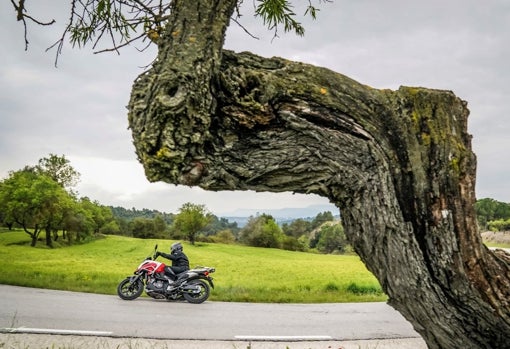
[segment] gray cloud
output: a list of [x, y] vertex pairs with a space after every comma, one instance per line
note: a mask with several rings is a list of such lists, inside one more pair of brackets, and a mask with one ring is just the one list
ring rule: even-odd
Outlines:
[[[241, 23], [260, 40], [252, 39], [233, 22], [227, 33], [226, 47], [238, 51], [250, 51], [267, 57], [279, 56], [327, 67], [373, 87], [397, 89], [401, 84], [451, 90], [468, 102], [471, 112], [469, 126], [478, 160], [477, 195], [510, 202], [510, 187], [506, 178], [510, 165], [505, 160], [510, 144], [510, 123], [506, 115], [510, 102], [510, 46], [507, 41], [510, 30], [510, 2], [494, 0], [404, 1], [337, 0], [332, 3], [322, 3], [317, 20], [303, 19], [306, 30], [304, 39], [280, 32], [277, 39], [263, 27], [260, 20], [253, 18], [252, 2], [244, 2]], [[247, 208], [261, 208], [254, 205], [301, 207], [328, 201], [319, 198], [285, 194], [213, 193], [161, 184], [149, 184], [143, 177], [143, 170], [137, 162], [127, 125], [126, 110], [132, 83], [154, 56], [154, 51], [141, 54], [134, 47], [123, 50], [120, 54], [92, 54], [90, 49], [74, 50], [67, 45], [56, 69], [54, 65], [54, 51], [48, 53], [44, 50], [59, 38], [67, 16], [66, 8], [48, 1], [28, 2], [41, 18], [57, 18], [57, 25], [51, 28], [29, 27], [29, 52], [24, 52], [23, 29], [7, 1], [0, 5], [0, 40], [3, 52], [0, 59], [0, 177], [6, 176], [7, 172], [31, 164], [50, 153], [64, 154], [79, 164], [82, 178], [80, 193], [107, 204], [172, 210], [188, 200], [205, 204], [214, 211], [232, 211], [230, 207]], [[110, 182], [101, 179], [100, 172], [107, 174]], [[118, 184], [127, 179], [124, 190]], [[303, 8], [296, 8], [297, 13], [303, 12]], [[126, 162], [135, 167], [125, 168]]]

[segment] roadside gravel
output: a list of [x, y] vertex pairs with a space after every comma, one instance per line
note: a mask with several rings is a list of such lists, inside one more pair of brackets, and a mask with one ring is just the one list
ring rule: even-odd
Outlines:
[[277, 342], [259, 341], [255, 342], [241, 341], [203, 341], [181, 340], [163, 340], [136, 338], [122, 338], [79, 336], [0, 333], [0, 348], [11, 349], [91, 349], [95, 348], [104, 349], [427, 349], [425, 342], [420, 338], [343, 341], [321, 341]]

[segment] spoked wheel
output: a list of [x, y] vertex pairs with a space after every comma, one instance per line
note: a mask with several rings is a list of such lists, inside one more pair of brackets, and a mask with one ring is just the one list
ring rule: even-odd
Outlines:
[[117, 288], [117, 292], [120, 298], [124, 300], [133, 300], [137, 298], [142, 294], [143, 290], [143, 284], [142, 280], [138, 279], [133, 283], [130, 282], [130, 278], [127, 278], [121, 281]]
[[205, 282], [197, 279], [198, 280], [193, 280], [188, 283], [184, 288], [183, 293], [184, 298], [189, 302], [195, 304], [199, 304], [203, 302], [208, 299], [210, 293], [210, 289], [209, 285]]

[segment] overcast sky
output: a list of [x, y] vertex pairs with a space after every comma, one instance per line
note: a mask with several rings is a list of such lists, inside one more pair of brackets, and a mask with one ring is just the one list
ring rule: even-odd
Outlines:
[[[9, 171], [36, 164], [38, 160], [52, 153], [66, 156], [82, 177], [77, 189], [80, 194], [106, 205], [155, 209], [174, 213], [185, 202], [203, 204], [216, 215], [228, 214], [240, 209], [268, 209], [328, 204], [328, 200], [316, 196], [243, 192], [207, 192], [200, 189], [148, 182], [144, 177], [142, 165], [137, 162], [128, 127], [126, 109], [133, 80], [154, 57], [154, 51], [141, 54], [133, 47], [123, 50], [120, 55], [106, 53], [95, 56], [90, 48], [80, 50], [65, 46], [57, 68], [54, 67], [55, 51], [44, 51], [59, 38], [68, 15], [65, 8], [51, 0], [30, 0], [26, 3], [33, 15], [41, 19], [56, 19], [57, 23], [51, 27], [29, 26], [29, 50], [24, 51], [23, 25], [15, 21], [15, 13], [9, 1], [1, 1], [0, 10], [0, 178], [5, 178]], [[510, 162], [507, 157], [510, 146], [510, 15], [510, 0], [438, 0], [420, 1], [398, 0], [339, 0], [321, 5], [317, 21], [303, 20], [306, 31], [304, 38], [281, 34], [276, 40], [251, 13], [253, 1], [245, 1], [241, 22], [258, 40], [252, 38], [233, 22], [227, 33], [226, 48], [238, 51], [250, 51], [267, 57], [276, 56], [326, 67], [373, 87], [395, 89], [402, 85], [452, 90], [459, 97], [467, 101], [470, 110], [469, 127], [478, 161], [476, 193], [478, 198], [490, 197], [503, 202], [510, 202]]]

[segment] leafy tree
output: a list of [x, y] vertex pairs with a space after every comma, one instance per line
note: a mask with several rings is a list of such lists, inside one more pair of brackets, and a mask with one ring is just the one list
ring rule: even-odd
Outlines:
[[293, 220], [290, 224], [286, 223], [282, 225], [282, 229], [285, 234], [293, 237], [298, 238], [303, 235], [309, 234], [312, 229], [312, 225], [311, 222], [301, 218]]
[[247, 223], [240, 232], [240, 241], [251, 246], [273, 248], [281, 248], [284, 240], [285, 240], [285, 235], [272, 216], [267, 214], [263, 214], [255, 217], [250, 217]]
[[237, 222], [229, 222], [227, 218], [222, 217], [220, 218], [214, 215], [211, 215], [211, 220], [209, 224], [204, 229], [205, 235], [207, 236], [214, 235], [221, 231], [228, 230], [235, 235], [241, 230], [238, 227]]
[[[13, 230], [12, 229], [14, 225], [14, 221], [11, 219], [13, 218], [7, 218], [7, 215], [2, 210], [0, 205], [0, 223], [4, 224], [9, 230]], [[0, 193], [1, 191], [2, 182], [0, 182]]]
[[272, 216], [265, 214], [257, 216], [250, 216], [247, 221], [244, 227], [240, 230], [239, 237], [240, 242], [251, 246], [251, 242], [254, 236], [260, 235], [262, 226], [266, 221], [273, 218]]
[[46, 243], [49, 247], [53, 247], [53, 242], [58, 240], [58, 231], [62, 230], [63, 239], [68, 238], [69, 245], [74, 240], [79, 241], [85, 236], [93, 232], [98, 233], [101, 226], [113, 219], [111, 211], [108, 207], [102, 206], [96, 202], [91, 202], [88, 198], [76, 199], [71, 187], [76, 184], [80, 174], [74, 170], [65, 156], [58, 156], [51, 154], [48, 158], [40, 159], [37, 166], [27, 166], [22, 170], [10, 173], [10, 177], [2, 182], [0, 191], [4, 192], [3, 203], [5, 219], [9, 222], [17, 222], [32, 237], [32, 245], [34, 246], [41, 232], [46, 231]]
[[344, 252], [347, 245], [347, 242], [342, 225], [340, 223], [336, 224], [323, 224], [320, 229], [318, 233], [317, 249], [321, 252], [326, 253], [332, 253], [335, 251], [342, 253]]
[[164, 236], [167, 229], [167, 225], [162, 215], [158, 215], [153, 219], [154, 229], [155, 235], [159, 237], [163, 237]]
[[201, 205], [189, 203], [186, 203], [181, 206], [178, 213], [175, 217], [173, 225], [174, 230], [184, 235], [189, 240], [191, 244], [194, 244], [197, 236], [211, 221], [212, 216], [206, 209], [205, 205]]
[[115, 220], [119, 228], [119, 234], [129, 236], [130, 234], [129, 228], [129, 224], [128, 220], [118, 217], [116, 217]]
[[283, 240], [282, 248], [285, 250], [296, 251], [303, 251], [303, 252], [308, 250], [308, 239], [306, 235], [302, 235], [298, 238], [297, 238], [293, 236], [285, 236]]
[[64, 237], [69, 245], [71, 245], [75, 242], [81, 242], [93, 233], [95, 225], [91, 212], [82, 205], [76, 202], [72, 209], [72, 212], [66, 216], [63, 222], [62, 228]]
[[161, 212], [157, 210], [152, 210], [144, 208], [140, 210], [135, 208], [127, 209], [122, 207], [118, 207], [108, 206], [111, 210], [114, 217], [118, 219], [122, 219], [128, 221], [129, 221], [135, 218], [149, 218], [153, 219], [159, 215], [165, 221], [166, 225], [171, 225], [174, 218], [174, 214]]
[[485, 229], [489, 226], [491, 221], [502, 220], [506, 220], [510, 219], [510, 204], [497, 201], [493, 199], [489, 198], [485, 198], [477, 201], [475, 205], [477, 216], [478, 221], [482, 228]]
[[495, 220], [488, 222], [488, 229], [492, 231], [509, 231], [510, 229], [510, 219], [505, 220], [501, 219], [497, 219], [499, 220]]
[[81, 206], [87, 213], [93, 223], [93, 233], [99, 233], [101, 228], [106, 224], [114, 220], [113, 214], [110, 207], [102, 205], [96, 201], [91, 201], [88, 197], [80, 198], [79, 203]]
[[253, 246], [269, 248], [282, 248], [283, 241], [285, 237], [281, 229], [278, 225], [274, 219], [269, 219], [263, 223], [260, 230], [260, 234], [253, 236], [251, 240], [251, 245]]
[[121, 233], [121, 229], [119, 224], [116, 220], [112, 220], [104, 225], [101, 229], [100, 232], [104, 234], [111, 235], [120, 235]]
[[0, 187], [0, 209], [6, 216], [6, 220], [11, 220], [20, 225], [23, 229], [32, 239], [31, 246], [35, 246], [38, 238], [43, 229], [46, 233], [46, 244], [52, 247], [51, 230], [58, 228], [64, 219], [64, 215], [68, 212], [73, 202], [72, 198], [59, 184], [49, 177], [45, 175], [39, 174], [34, 171], [29, 169], [9, 173], [9, 177], [3, 181]]
[[155, 238], [156, 236], [155, 229], [154, 220], [145, 218], [136, 218], [129, 223], [129, 227], [133, 237], [140, 238]]
[[60, 156], [53, 154], [49, 154], [49, 157], [44, 158], [40, 159], [37, 166], [35, 167], [38, 172], [46, 175], [62, 186], [64, 188], [69, 190], [77, 184], [81, 175], [71, 166], [70, 161], [66, 159], [64, 155]]
[[320, 213], [315, 217], [311, 223], [312, 230], [318, 227], [319, 227], [326, 222], [334, 221], [334, 217], [332, 213], [330, 211], [327, 211]]

